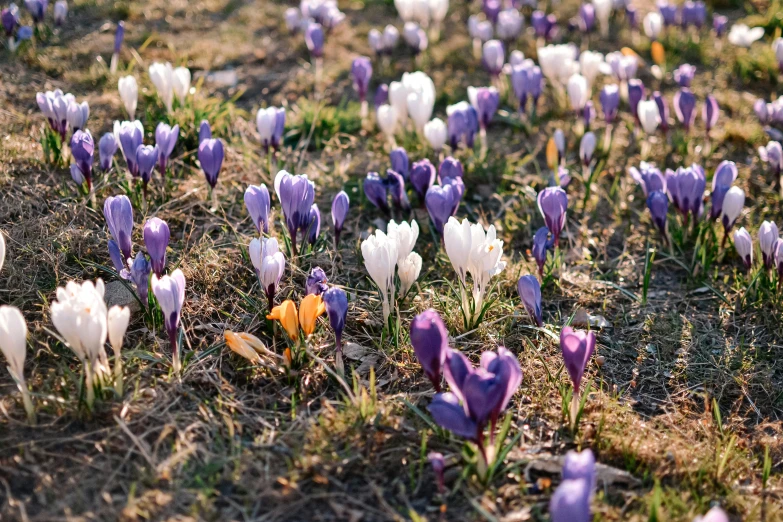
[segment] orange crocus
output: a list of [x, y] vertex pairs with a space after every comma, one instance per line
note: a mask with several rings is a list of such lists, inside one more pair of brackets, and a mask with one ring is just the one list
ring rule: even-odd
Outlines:
[[265, 317], [268, 319], [278, 320], [292, 340], [297, 340], [299, 333], [299, 325], [297, 315], [297, 311], [295, 303], [291, 300], [286, 300], [279, 305], [274, 307], [271, 312]]
[[299, 321], [306, 336], [310, 335], [314, 332], [317, 322], [317, 318], [324, 313], [326, 309], [321, 295], [309, 294], [301, 300], [299, 315]]
[[557, 168], [559, 157], [558, 159], [559, 154], [556, 143], [554, 138], [550, 138], [547, 144], [546, 151], [546, 158], [547, 164], [551, 171], [555, 171]]
[[255, 364], [260, 363], [260, 358], [257, 352], [251, 346], [257, 342], [263, 346], [260, 340], [256, 337], [250, 334], [244, 333], [236, 333], [227, 329], [224, 334], [225, 340], [227, 345], [231, 350]]
[[653, 61], [660, 66], [664, 64], [665, 60], [665, 53], [663, 45], [659, 41], [654, 41], [651, 45], [651, 53]]

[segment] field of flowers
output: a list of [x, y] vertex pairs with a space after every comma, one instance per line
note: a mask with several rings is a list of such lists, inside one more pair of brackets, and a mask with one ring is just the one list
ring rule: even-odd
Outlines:
[[0, 520], [517, 521], [783, 521], [783, 243], [777, 223], [783, 224], [783, 5], [780, 0], [642, 1], [631, 0], [304, 0], [299, 4], [277, 0], [26, 0], [0, 7], [5, 46], [0, 51], [0, 345], [7, 371], [0, 376]]

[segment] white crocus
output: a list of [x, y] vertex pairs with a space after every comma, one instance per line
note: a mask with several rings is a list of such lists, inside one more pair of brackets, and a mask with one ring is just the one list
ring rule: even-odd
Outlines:
[[609, 33], [609, 20], [612, 12], [613, 4], [613, 0], [593, 0], [592, 2], [596, 18], [598, 21], [602, 35], [606, 37]]
[[597, 144], [597, 139], [595, 133], [591, 132], [586, 132], [583, 136], [580, 142], [580, 146], [579, 155], [584, 165], [588, 165], [591, 160], [595, 151]]
[[743, 209], [745, 200], [745, 193], [740, 187], [732, 186], [725, 195], [721, 211], [721, 221], [728, 230], [736, 221], [739, 217]]
[[94, 285], [90, 280], [80, 285], [72, 281], [64, 287], [59, 287], [56, 292], [57, 300], [51, 304], [51, 314], [52, 322], [67, 344], [81, 360], [85, 368], [85, 382], [88, 407], [93, 408], [95, 377], [101, 378], [108, 370], [108, 364], [104, 346], [108, 334], [107, 309], [104, 300], [104, 282], [99, 278]]
[[656, 103], [654, 100], [641, 100], [637, 106], [637, 111], [640, 122], [646, 134], [651, 135], [655, 132], [661, 122], [660, 112]]
[[408, 256], [398, 262], [398, 274], [401, 282], [400, 293], [401, 296], [405, 296], [418, 278], [420, 274], [422, 265], [422, 258], [417, 252], [411, 252]]
[[398, 257], [397, 250], [397, 241], [389, 237], [380, 230], [376, 230], [375, 233], [362, 242], [361, 249], [365, 266], [369, 274], [379, 289], [382, 296], [384, 323], [387, 323], [391, 310], [390, 303], [394, 301], [395, 288], [394, 277]]
[[560, 129], [556, 129], [553, 134], [553, 138], [560, 158], [565, 158], [566, 147], [565, 138], [564, 132]]
[[431, 19], [436, 25], [441, 23], [445, 18], [447, 14], [449, 6], [449, 0], [428, 0], [429, 11], [429, 15]]
[[408, 92], [406, 86], [401, 82], [391, 82], [389, 85], [389, 103], [396, 111], [396, 121], [401, 127], [404, 126], [408, 113]]
[[572, 110], [577, 111], [581, 111], [590, 97], [590, 92], [588, 82], [586, 78], [580, 74], [575, 74], [568, 80], [567, 91]]
[[398, 112], [394, 106], [385, 104], [378, 107], [376, 116], [378, 125], [381, 130], [388, 138], [392, 139], [398, 125]]
[[388, 223], [386, 235], [392, 240], [397, 242], [398, 262], [406, 259], [413, 250], [419, 234], [419, 227], [416, 220], [412, 220], [410, 224], [404, 221], [398, 224], [393, 220]]
[[115, 385], [118, 396], [122, 397], [123, 391], [123, 385], [122, 362], [121, 351], [125, 334], [129, 325], [130, 315], [130, 309], [127, 307], [114, 306], [108, 310], [107, 323], [109, 342], [114, 352], [115, 361], [114, 366]]
[[430, 119], [432, 115], [434, 104], [434, 100], [428, 92], [412, 92], [408, 94], [407, 103], [408, 113], [415, 125], [418, 132], [423, 132], [423, 128]]
[[439, 118], [435, 118], [424, 125], [424, 135], [432, 148], [437, 152], [438, 152], [442, 149], [446, 142], [448, 137], [447, 125]]
[[643, 26], [645, 34], [652, 40], [656, 40], [662, 31], [663, 29], [663, 17], [659, 12], [651, 11], [643, 18]]
[[27, 332], [27, 326], [24, 318], [18, 308], [0, 305], [0, 348], [8, 363], [8, 370], [21, 392], [25, 409], [31, 424], [35, 424], [35, 412], [25, 380], [24, 373], [24, 364], [26, 356]]
[[274, 107], [269, 107], [267, 108], [262, 108], [258, 109], [256, 117], [256, 124], [260, 137], [261, 143], [270, 143], [272, 138], [273, 137], [277, 122], [277, 109]]
[[775, 55], [777, 61], [780, 66], [783, 67], [783, 37], [778, 37], [773, 41], [772, 48]]
[[257, 238], [252, 240], [249, 246], [249, 256], [258, 276], [259, 280], [264, 292], [268, 292], [270, 288], [276, 290], [285, 269], [285, 257], [279, 249], [279, 244], [276, 238], [265, 238], [259, 239]]
[[598, 75], [606, 69], [606, 66], [603, 55], [604, 54], [587, 50], [580, 54], [579, 60], [581, 76], [584, 76], [588, 84], [588, 88], [592, 88]]
[[191, 81], [191, 73], [187, 67], [178, 67], [172, 71], [172, 86], [174, 94], [177, 96], [180, 106], [185, 106], [185, 99], [190, 89]]
[[134, 76], [126, 76], [119, 79], [118, 84], [118, 88], [121, 100], [124, 106], [130, 120], [134, 120], [138, 101], [138, 87], [137, 82]]
[[763, 37], [764, 33], [764, 27], [758, 27], [750, 28], [744, 24], [737, 24], [732, 26], [728, 35], [728, 40], [734, 45], [742, 47], [749, 47], [756, 41]]
[[503, 245], [503, 241], [496, 238], [496, 230], [492, 224], [485, 233], [483, 226], [479, 224], [471, 224], [471, 244], [470, 259], [468, 267], [473, 283], [473, 314], [471, 318], [471, 325], [475, 325], [477, 320], [481, 316], [486, 293], [490, 279], [505, 268], [506, 263], [501, 260]]
[[579, 62], [575, 60], [579, 51], [573, 43], [568, 44], [550, 45], [538, 48], [538, 55], [539, 65], [544, 76], [555, 86], [561, 86], [565, 84], [572, 75], [579, 72]]
[[70, 102], [66, 113], [66, 117], [69, 127], [73, 130], [85, 130], [87, 120], [89, 116], [89, 105], [85, 100], [80, 104], [74, 101]]
[[156, 89], [158, 95], [169, 113], [172, 111], [173, 99], [173, 70], [170, 63], [162, 63], [156, 62], [151, 65], [148, 70], [150, 78]]
[[0, 271], [1, 271], [4, 264], [5, 259], [6, 255], [6, 244], [4, 236], [4, 234], [1, 229], [0, 232]]

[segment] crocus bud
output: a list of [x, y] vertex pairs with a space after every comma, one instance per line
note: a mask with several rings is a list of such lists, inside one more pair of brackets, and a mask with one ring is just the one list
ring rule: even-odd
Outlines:
[[421, 365], [425, 374], [430, 380], [437, 393], [441, 391], [441, 371], [445, 362], [447, 352], [449, 348], [448, 332], [444, 323], [439, 314], [434, 309], [429, 309], [415, 317], [411, 323], [410, 330], [410, 337], [412, 346], [417, 359]]
[[179, 137], [179, 125], [171, 127], [161, 121], [156, 128], [155, 134], [156, 144], [158, 151], [158, 168], [162, 177], [165, 176], [168, 161], [175, 147]]
[[543, 270], [546, 260], [548, 250], [550, 246], [549, 237], [549, 231], [547, 227], [541, 227], [536, 232], [533, 239], [532, 254], [539, 268], [539, 275], [543, 280]]
[[35, 24], [43, 22], [46, 12], [48, 4], [48, 0], [25, 0], [25, 5], [32, 17]]
[[531, 275], [525, 275], [520, 278], [517, 285], [518, 293], [526, 310], [530, 316], [540, 328], [543, 324], [542, 315], [540, 285], [537, 279]]
[[664, 133], [668, 132], [668, 124], [669, 114], [668, 105], [665, 98], [663, 96], [658, 90], [652, 93], [652, 98], [658, 108], [660, 118], [660, 122], [659, 124]]
[[485, 67], [490, 74], [495, 77], [499, 76], [505, 62], [505, 54], [502, 42], [498, 40], [489, 40], [483, 44], [482, 60]]
[[145, 305], [148, 301], [149, 277], [151, 270], [151, 265], [147, 259], [143, 252], [139, 251], [133, 260], [127, 260], [129, 267], [127, 272], [127, 276], [134, 284], [140, 301]]
[[443, 184], [443, 180], [449, 178], [463, 177], [463, 167], [461, 162], [457, 159], [451, 156], [447, 156], [440, 164], [438, 168], [438, 181]]
[[407, 195], [405, 184], [405, 179], [398, 173], [391, 170], [387, 170], [387, 174], [386, 183], [387, 191], [391, 198], [394, 208], [404, 210], [410, 209], [410, 204]]
[[592, 122], [595, 118], [596, 112], [593, 102], [591, 100], [587, 100], [582, 110], [582, 117], [584, 121], [585, 129], [590, 129]]
[[124, 337], [128, 327], [130, 318], [130, 309], [127, 307], [113, 306], [108, 310], [107, 322], [108, 336], [109, 342], [114, 350], [116, 355], [119, 355], [121, 349], [123, 344]]
[[391, 170], [392, 170], [400, 174], [407, 180], [409, 177], [409, 158], [405, 149], [401, 147], [397, 147], [390, 152]]
[[445, 224], [452, 215], [455, 201], [459, 201], [454, 188], [450, 185], [441, 186], [439, 185], [431, 185], [427, 191], [425, 197], [425, 205], [439, 235], [442, 236]]
[[370, 59], [367, 57], [358, 57], [352, 62], [351, 72], [353, 79], [353, 85], [359, 96], [360, 101], [365, 102], [370, 80], [372, 75], [372, 65]]
[[410, 177], [410, 181], [420, 198], [424, 199], [428, 189], [433, 185], [436, 175], [435, 167], [427, 158], [414, 163], [411, 169]]
[[279, 250], [279, 244], [275, 238], [265, 238], [259, 239], [257, 238], [252, 240], [248, 248], [248, 253], [261, 286], [268, 300], [268, 310], [272, 311], [276, 292], [285, 269], [285, 257]]
[[595, 459], [594, 455], [590, 449], [586, 449], [578, 453], [572, 450], [567, 453], [563, 462], [562, 475], [562, 480], [577, 480], [581, 479], [586, 480], [592, 490], [596, 484], [596, 478]]
[[285, 23], [288, 30], [291, 34], [298, 32], [301, 22], [301, 17], [299, 9], [292, 7], [285, 10], [284, 17]]
[[435, 118], [424, 125], [424, 135], [427, 140], [434, 151], [438, 152], [441, 151], [446, 142], [448, 137], [448, 133], [446, 125], [440, 118]]
[[176, 374], [180, 369], [180, 359], [178, 347], [178, 334], [181, 310], [184, 303], [186, 280], [181, 270], [177, 269], [170, 276], [166, 275], [159, 279], [156, 275], [152, 275], [152, 290], [164, 315], [165, 327], [169, 338], [172, 355], [173, 368]]
[[619, 89], [617, 85], [613, 84], [605, 86], [600, 92], [599, 99], [606, 123], [610, 123], [615, 120], [618, 110], [620, 99]]
[[389, 212], [389, 207], [387, 201], [387, 189], [386, 184], [383, 179], [380, 178], [377, 172], [369, 172], [366, 177], [363, 183], [363, 187], [365, 195], [372, 204], [384, 212]]
[[198, 158], [208, 183], [214, 189], [216, 185], [224, 157], [224, 150], [222, 141], [219, 139], [213, 139], [209, 138], [200, 143], [198, 150]]
[[560, 345], [566, 369], [571, 379], [575, 394], [578, 394], [582, 378], [588, 363], [594, 351], [596, 342], [595, 332], [591, 331], [577, 331], [567, 326], [562, 329], [560, 337]]
[[150, 78], [156, 89], [158, 95], [169, 113], [172, 111], [173, 99], [174, 94], [173, 87], [173, 69], [170, 63], [163, 63], [155, 62], [150, 66], [148, 70]]
[[199, 146], [204, 140], [212, 138], [211, 128], [209, 122], [206, 120], [201, 120], [199, 127]]
[[124, 38], [125, 30], [125, 25], [124, 21], [118, 22], [115, 34], [114, 46], [113, 50], [114, 54], [119, 54], [121, 49]]
[[590, 507], [591, 488], [588, 482], [582, 478], [575, 480], [566, 480], [562, 481], [555, 491], [551, 498], [549, 506], [552, 522], [589, 522], [592, 518]]
[[184, 107], [185, 103], [185, 99], [190, 89], [191, 79], [191, 73], [189, 69], [185, 67], [177, 67], [172, 72], [172, 87], [173, 93], [178, 99], [180, 106]]
[[768, 221], [764, 221], [759, 230], [759, 245], [762, 253], [763, 263], [768, 270], [772, 265], [774, 261], [774, 255], [777, 249], [777, 245], [779, 241], [779, 234], [777, 225], [773, 222]]
[[702, 118], [705, 124], [706, 132], [708, 133], [716, 125], [719, 114], [719, 107], [716, 99], [712, 95], [708, 95], [705, 101], [702, 112]]
[[376, 113], [376, 117], [378, 125], [382, 132], [388, 137], [392, 137], [394, 134], [397, 127], [398, 115], [396, 108], [391, 105], [383, 104], [378, 107]]
[[108, 132], [102, 136], [99, 142], [99, 153], [101, 169], [105, 172], [109, 170], [112, 165], [113, 157], [117, 150], [119, 145], [116, 137], [114, 133]]
[[656, 12], [652, 11], [647, 14], [643, 20], [643, 26], [646, 36], [652, 40], [656, 40], [662, 31], [664, 22], [662, 16]]
[[734, 224], [741, 213], [744, 206], [745, 198], [745, 193], [741, 188], [734, 186], [729, 189], [724, 198], [721, 214], [721, 221], [727, 234], [731, 229]]
[[244, 199], [245, 205], [259, 234], [261, 233], [268, 234], [269, 230], [269, 216], [271, 204], [268, 189], [264, 183], [258, 186], [250, 185], [246, 190], [244, 194]]
[[514, 8], [500, 10], [496, 26], [496, 31], [499, 39], [506, 41], [515, 40], [520, 34], [522, 30], [524, 22], [524, 19], [518, 10]]
[[335, 249], [339, 243], [340, 237], [344, 222], [348, 213], [350, 203], [348, 195], [345, 191], [340, 191], [334, 198], [332, 204], [332, 219], [334, 227]]
[[660, 113], [657, 105], [654, 100], [641, 100], [637, 106], [637, 112], [639, 120], [643, 129], [646, 134], [650, 135], [654, 134], [661, 121]]
[[94, 141], [89, 131], [84, 132], [78, 129], [71, 139], [71, 153], [76, 165], [88, 184], [88, 189], [92, 188], [92, 166], [94, 155]]
[[158, 146], [144, 145], [138, 145], [136, 152], [136, 162], [139, 171], [139, 175], [146, 186], [151, 178], [151, 175], [158, 161], [159, 151]]
[[666, 226], [666, 222], [669, 203], [669, 199], [667, 197], [662, 191], [657, 190], [651, 192], [647, 198], [647, 205], [654, 223], [664, 237], [667, 237]]
[[319, 295], [323, 294], [328, 288], [328, 280], [324, 271], [319, 267], [315, 267], [311, 271], [306, 280], [306, 295], [314, 294]]
[[567, 91], [572, 110], [579, 111], [583, 108], [590, 95], [587, 81], [585, 77], [580, 74], [574, 74], [569, 79], [567, 85]]
[[6, 358], [8, 364], [7, 368], [22, 395], [24, 406], [31, 424], [35, 424], [35, 412], [25, 380], [24, 371], [24, 363], [26, 358], [27, 338], [28, 331], [26, 321], [18, 308], [12, 306], [2, 305], [0, 309], [0, 350]]
[[734, 162], [730, 161], [723, 161], [717, 168], [714, 174], [712, 183], [711, 198], [712, 202], [710, 215], [710, 219], [716, 219], [721, 215], [723, 203], [726, 194], [729, 190], [736, 179], [738, 174], [737, 168]]
[[539, 192], [537, 199], [538, 208], [545, 220], [546, 225], [553, 237], [553, 245], [558, 243], [560, 234], [565, 225], [566, 214], [568, 202], [568, 198], [565, 191], [559, 187], [549, 187]]
[[306, 229], [307, 233], [307, 240], [310, 245], [315, 245], [320, 234], [321, 217], [319, 209], [317, 205], [313, 204], [310, 209], [309, 218], [309, 224]]
[[641, 162], [639, 168], [633, 167], [629, 167], [628, 172], [633, 178], [642, 188], [646, 197], [656, 190], [666, 193], [666, 179], [659, 169], [653, 164], [645, 162]]
[[728, 19], [726, 16], [714, 14], [713, 17], [713, 28], [718, 38], [722, 37], [725, 33], [726, 28], [728, 24]]
[[426, 456], [431, 465], [436, 478], [438, 491], [441, 495], [445, 494], [445, 476], [444, 472], [445, 468], [445, 460], [442, 454], [437, 452], [431, 452]]
[[695, 110], [696, 100], [694, 94], [687, 88], [681, 88], [674, 96], [673, 102], [677, 118], [683, 125], [687, 133], [690, 128], [695, 118]]
[[6, 255], [6, 244], [4, 236], [4, 235], [1, 230], [0, 233], [0, 270], [2, 270]]
[[752, 266], [753, 246], [752, 238], [746, 229], [742, 227], [733, 234], [735, 248], [744, 265], [746, 270], [750, 270]]
[[260, 140], [265, 152], [268, 152], [270, 147], [274, 149], [280, 146], [284, 129], [285, 119], [285, 108], [269, 107], [265, 109], [258, 109], [256, 117], [256, 125], [260, 136]]
[[318, 58], [322, 57], [324, 45], [324, 34], [322, 26], [317, 23], [310, 23], [307, 27], [305, 33], [305, 41], [308, 49], [313, 57]]
[[595, 24], [595, 9], [591, 3], [582, 3], [579, 10], [579, 28], [584, 32], [592, 32], [594, 28]]
[[410, 252], [408, 256], [398, 261], [398, 275], [400, 279], [400, 295], [405, 296], [420, 275], [422, 264], [422, 258], [417, 252]]
[[780, 71], [783, 72], [783, 37], [778, 37], [773, 41], [772, 48], [775, 55], [776, 60], [778, 63]]
[[170, 238], [170, 231], [166, 222], [156, 217], [147, 220], [144, 227], [143, 236], [146, 248], [150, 258], [152, 270], [158, 277], [162, 277], [165, 270], [166, 260], [166, 251]]
[[4, 8], [0, 14], [0, 21], [2, 24], [5, 31], [7, 37], [10, 38], [12, 37], [16, 28], [18, 24], [18, 20], [16, 15], [11, 8]]
[[598, 20], [601, 32], [605, 37], [609, 32], [609, 19], [611, 15], [613, 7], [613, 3], [612, 0], [593, 0], [592, 2], [597, 20]]
[[322, 298], [326, 308], [326, 312], [329, 319], [330, 325], [335, 334], [335, 343], [337, 351], [340, 352], [342, 348], [342, 334], [346, 323], [348, 307], [348, 303], [347, 296], [344, 290], [336, 287], [332, 287], [323, 293]]
[[132, 121], [115, 122], [114, 127], [114, 133], [118, 138], [120, 149], [126, 162], [129, 173], [134, 177], [138, 176], [138, 166], [136, 162], [136, 151], [142, 143], [143, 137], [143, 126], [139, 120]]
[[644, 98], [645, 90], [643, 83], [637, 79], [632, 79], [628, 81], [628, 100], [631, 112], [634, 118], [637, 122], [639, 121], [638, 110], [638, 103]]
[[592, 132], [587, 132], [581, 137], [579, 155], [585, 166], [589, 165], [592, 160], [596, 148], [597, 142], [596, 135]]
[[66, 117], [69, 126], [74, 132], [78, 130], [86, 128], [86, 123], [89, 116], [89, 104], [85, 101], [79, 104], [74, 101], [71, 101], [68, 106]]
[[683, 64], [673, 71], [674, 80], [682, 87], [690, 88], [692, 82], [694, 78], [696, 70], [696, 67], [689, 64]]
[[110, 196], [104, 201], [103, 211], [105, 219], [111, 235], [116, 243], [122, 255], [120, 265], [124, 266], [127, 260], [132, 257], [132, 240], [131, 236], [133, 228], [133, 211], [131, 203], [127, 196], [122, 195], [115, 197]]

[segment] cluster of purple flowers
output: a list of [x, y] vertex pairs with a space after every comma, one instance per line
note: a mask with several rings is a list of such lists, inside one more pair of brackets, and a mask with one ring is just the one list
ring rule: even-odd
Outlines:
[[456, 149], [460, 143], [464, 143], [468, 148], [472, 148], [474, 144], [476, 134], [480, 129], [479, 116], [477, 110], [474, 106], [464, 101], [447, 107], [447, 127], [449, 143], [452, 149]]
[[525, 113], [528, 98], [532, 99], [532, 104], [533, 112], [535, 112], [543, 87], [543, 75], [541, 70], [531, 59], [525, 59], [519, 64], [510, 63], [509, 77], [512, 88], [519, 105], [519, 112]]
[[779, 97], [779, 98], [769, 103], [762, 99], [758, 99], [754, 104], [754, 110], [761, 124], [767, 125], [766, 124], [779, 126], [783, 124], [783, 97]]
[[658, 9], [663, 19], [664, 25], [669, 26], [673, 26], [678, 25], [684, 27], [692, 26], [701, 29], [706, 23], [707, 13], [706, 4], [702, 1], [693, 1], [689, 0], [684, 2], [679, 8], [677, 4], [671, 3], [667, 0], [659, 0], [657, 3]]

